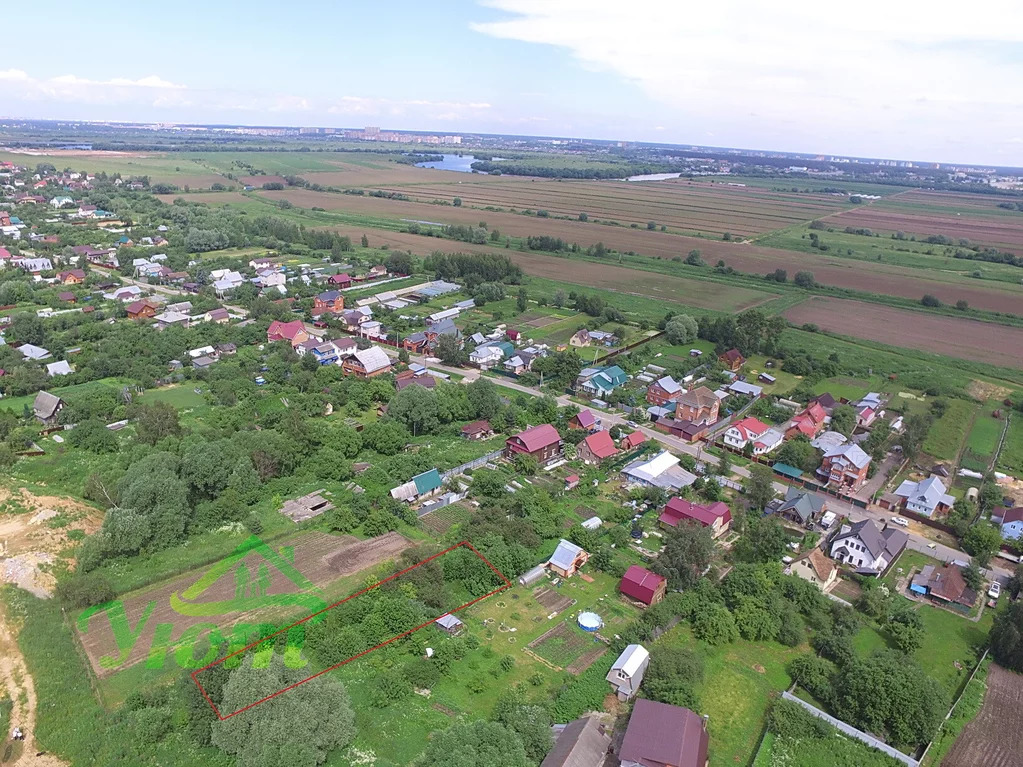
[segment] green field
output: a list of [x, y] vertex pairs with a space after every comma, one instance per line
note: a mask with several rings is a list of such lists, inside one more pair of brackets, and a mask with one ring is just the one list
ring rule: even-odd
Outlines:
[[964, 728], [979, 712], [982, 707], [987, 687], [987, 674], [992, 660], [987, 659], [967, 686], [949, 718], [944, 722], [931, 747], [923, 763], [925, 767], [938, 766]]
[[846, 767], [898, 767], [900, 763], [861, 742], [843, 735], [836, 730], [830, 739], [803, 738], [799, 739], [780, 737], [771, 732], [766, 732], [752, 767]]
[[980, 407], [967, 438], [966, 449], [961, 462], [963, 467], [976, 471], [985, 472], [998, 445], [1004, 426], [1003, 420], [992, 417], [992, 413], [999, 408], [1004, 409], [1000, 402], [989, 400]]
[[1004, 445], [998, 460], [998, 466], [1001, 470], [1018, 476], [1023, 473], [1023, 414], [1016, 412], [1010, 415], [1010, 424]]
[[949, 400], [947, 409], [943, 415], [935, 421], [928, 433], [923, 444], [924, 451], [935, 458], [943, 460], [954, 460], [958, 454], [963, 442], [972, 426], [972, 420], [977, 409], [976, 404], [961, 400]]

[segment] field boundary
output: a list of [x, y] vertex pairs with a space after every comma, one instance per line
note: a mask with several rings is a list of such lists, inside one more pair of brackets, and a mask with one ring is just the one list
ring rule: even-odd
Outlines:
[[[463, 541], [427, 558], [310, 615], [253, 642], [246, 646], [191, 673], [191, 677], [207, 702], [221, 721], [226, 720], [359, 658], [375, 650], [390, 644], [434, 623], [444, 615], [453, 614], [512, 586], [511, 582], [485, 557], [467, 541]], [[221, 713], [197, 678], [199, 674], [279, 635], [363, 594], [367, 593], [396, 578], [446, 554], [460, 547], [467, 548], [483, 561], [504, 583], [502, 586], [409, 630], [388, 639], [352, 657], [333, 665], [250, 704], [227, 714]]]

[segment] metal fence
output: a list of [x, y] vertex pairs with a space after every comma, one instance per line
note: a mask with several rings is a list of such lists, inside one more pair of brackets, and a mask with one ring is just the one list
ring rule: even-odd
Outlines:
[[782, 697], [786, 700], [799, 704], [815, 716], [827, 722], [842, 732], [878, 750], [910, 767], [919, 767], [920, 762], [895, 749], [877, 738], [861, 731], [842, 721], [829, 715], [805, 701], [791, 694], [787, 691], [782, 691]]
[[464, 471], [481, 467], [503, 455], [503, 449], [498, 449], [479, 458], [448, 470], [441, 474], [442, 480], [446, 481], [449, 477], [456, 476]]

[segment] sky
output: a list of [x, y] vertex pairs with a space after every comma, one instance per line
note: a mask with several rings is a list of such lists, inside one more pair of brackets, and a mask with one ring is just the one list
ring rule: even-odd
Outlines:
[[45, 5], [45, 24], [31, 23], [26, 5], [17, 10], [28, 34], [6, 35], [0, 60], [0, 117], [17, 118], [343, 127], [379, 126], [387, 129], [584, 137], [951, 162], [1023, 166], [1023, 5], [1016, 0], [978, 0], [966, 5], [945, 0], [862, 0], [843, 4], [804, 0], [717, 0], [713, 3], [672, 0], [445, 0], [431, 5], [404, 0], [381, 3], [322, 0], [285, 4], [263, 0], [176, 1], [157, 17], [124, 0], [93, 0], [88, 4], [52, 0]]

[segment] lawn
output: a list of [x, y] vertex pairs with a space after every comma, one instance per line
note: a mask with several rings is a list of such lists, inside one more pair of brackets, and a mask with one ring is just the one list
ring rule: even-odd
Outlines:
[[990, 400], [985, 403], [977, 414], [967, 438], [967, 449], [964, 453], [962, 462], [963, 467], [976, 471], [985, 472], [996, 449], [1003, 429], [1003, 420], [992, 417], [992, 412], [1000, 407], [1000, 403]]
[[816, 394], [830, 393], [836, 399], [846, 399], [852, 401], [860, 399], [870, 390], [871, 382], [866, 380], [857, 379], [849, 377], [836, 377], [821, 381], [814, 385], [813, 389]]
[[[74, 385], [47, 389], [51, 393], [66, 399], [71, 398], [76, 394], [82, 394], [99, 389], [109, 388], [118, 392], [122, 387], [132, 385], [127, 379], [111, 378], [106, 378]], [[20, 416], [26, 406], [31, 409], [36, 395], [32, 394], [23, 396], [6, 398], [0, 401], [0, 409], [8, 409]]]
[[1005, 442], [997, 463], [999, 469], [1018, 476], [1023, 472], [1023, 414], [1013, 412]]
[[831, 767], [898, 767], [899, 762], [856, 740], [845, 736], [835, 730], [833, 738], [823, 739], [806, 738], [796, 739], [778, 736], [770, 732], [766, 733], [752, 767], [820, 767], [824, 765]]
[[805, 652], [805, 648], [789, 648], [776, 643], [761, 643], [742, 640], [719, 647], [713, 647], [694, 639], [687, 624], [683, 624], [671, 630], [658, 640], [658, 645], [673, 645], [695, 649], [705, 658], [705, 680], [697, 691], [700, 702], [700, 713], [709, 716], [708, 727], [710, 738], [710, 767], [732, 767], [749, 763], [763, 731], [766, 713], [771, 701], [778, 693], [792, 685], [785, 666], [795, 657]]
[[965, 438], [971, 427], [977, 408], [977, 404], [963, 400], [954, 399], [948, 401], [948, 405], [944, 414], [934, 422], [924, 441], [923, 446], [924, 451], [935, 458], [943, 460], [954, 460], [957, 456]]

